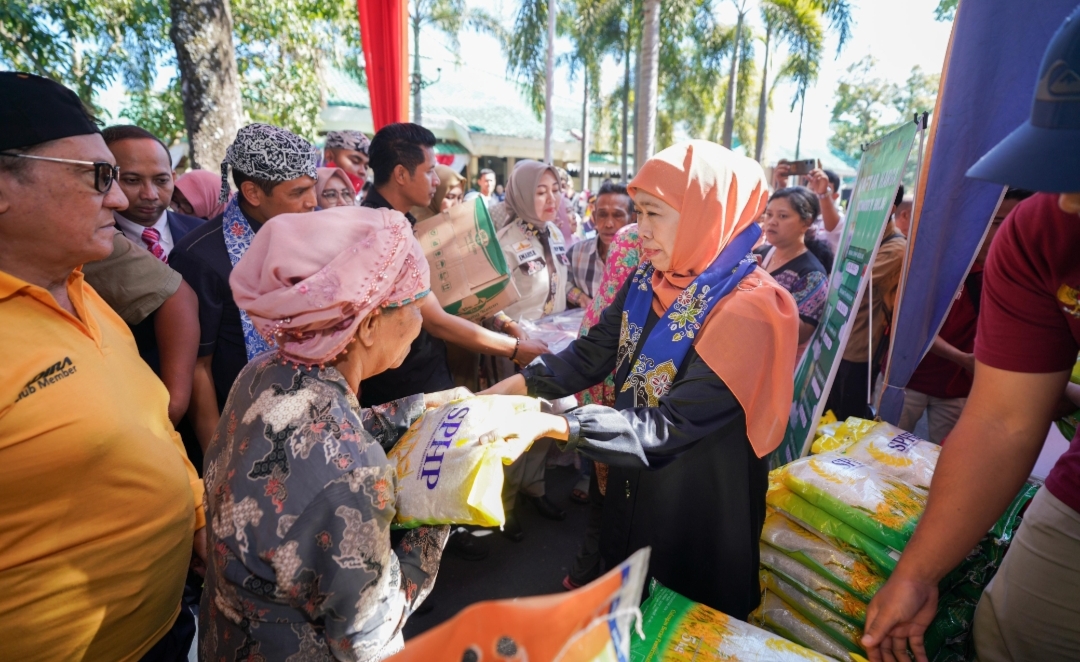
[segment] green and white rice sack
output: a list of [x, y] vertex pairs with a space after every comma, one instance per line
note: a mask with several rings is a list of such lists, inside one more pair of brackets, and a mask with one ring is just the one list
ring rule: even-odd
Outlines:
[[810, 503], [781, 484], [775, 485], [770, 480], [770, 488], [766, 497], [767, 504], [802, 527], [815, 533], [839, 548], [863, 553], [882, 576], [888, 577], [895, 568], [900, 556], [899, 552], [884, 545], [858, 531], [814, 505]]
[[811, 598], [780, 576], [768, 570], [761, 570], [761, 581], [765, 589], [781, 598], [788, 607], [802, 615], [847, 651], [861, 654], [863, 650], [859, 642], [863, 634], [863, 630], [827, 608], [817, 601]]
[[881, 543], [897, 550], [902, 550], [913, 533], [926, 504], [926, 493], [898, 479], [853, 458], [835, 453], [827, 453], [797, 460], [781, 468], [781, 479], [784, 485], [808, 501]]
[[820, 535], [805, 528], [779, 512], [773, 511], [767, 515], [763, 529], [761, 540], [782, 552], [782, 553], [835, 582], [863, 601], [868, 602], [884, 583], [886, 578], [876, 567], [866, 554], [857, 549], [839, 541], [831, 542]]
[[781, 598], [769, 591], [765, 591], [761, 605], [751, 615], [751, 622], [784, 638], [816, 652], [837, 660], [847, 660], [849, 651], [805, 617], [785, 603]]
[[852, 624], [860, 627], [865, 624], [867, 603], [831, 580], [767, 544], [761, 544], [760, 549], [760, 559], [761, 565], [791, 583], [804, 594], [814, 599]]

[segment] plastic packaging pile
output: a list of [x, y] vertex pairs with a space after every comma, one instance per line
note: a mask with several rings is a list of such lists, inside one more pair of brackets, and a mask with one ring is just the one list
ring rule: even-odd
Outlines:
[[[885, 423], [852, 418], [842, 422], [828, 421], [820, 426], [810, 455], [773, 471], [767, 496], [769, 510], [761, 540], [761, 565], [762, 605], [751, 616], [750, 621], [801, 645], [833, 658], [863, 652], [859, 643], [865, 624], [867, 605], [892, 572], [924, 509], [940, 447]], [[962, 564], [941, 582], [938, 614], [926, 634], [926, 646], [934, 662], [971, 659], [970, 632], [976, 603], [1001, 561], [1019, 523], [1021, 512], [1040, 485], [1029, 481], [1000, 520]]]
[[458, 524], [501, 527], [505, 522], [502, 500], [503, 465], [513, 463], [535, 440], [523, 438], [504, 440], [485, 439], [485, 435], [495, 428], [510, 429], [515, 416], [525, 412], [539, 412], [541, 404], [538, 399], [521, 396], [485, 395], [464, 398], [430, 410], [414, 423], [387, 455], [388, 459], [396, 464], [397, 482], [395, 527], [414, 528], [421, 525]]

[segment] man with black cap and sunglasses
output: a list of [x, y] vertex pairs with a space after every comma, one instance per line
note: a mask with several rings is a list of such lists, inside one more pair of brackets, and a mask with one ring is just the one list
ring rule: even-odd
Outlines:
[[128, 201], [115, 183], [119, 172], [95, 122], [73, 92], [51, 80], [23, 73], [0, 72], [0, 283], [0, 341], [4, 377], [0, 382], [0, 643], [4, 659], [35, 659], [184, 660], [195, 632], [193, 616], [180, 602], [192, 550], [204, 557], [203, 487], [168, 419], [169, 393], [139, 356], [129, 328], [84, 280], [79, 266], [111, 255], [115, 233], [113, 212], [125, 209]]
[[[868, 607], [864, 644], [872, 660], [906, 659], [909, 644], [919, 661], [927, 659], [922, 638], [937, 609], [937, 583], [967, 556], [1005, 510], [1030, 473], [1042, 449], [1051, 420], [1058, 416], [1080, 345], [1080, 7], [1064, 23], [1049, 44], [1041, 66], [1030, 118], [967, 171], [970, 177], [1041, 192], [1019, 203], [998, 230], [985, 266], [975, 351], [976, 368], [970, 397], [938, 461], [926, 511], [889, 580]], [[980, 662], [1077, 660], [1080, 655], [1080, 434], [1055, 465], [1030, 504], [1002, 564], [980, 600], [974, 619], [974, 651]]]

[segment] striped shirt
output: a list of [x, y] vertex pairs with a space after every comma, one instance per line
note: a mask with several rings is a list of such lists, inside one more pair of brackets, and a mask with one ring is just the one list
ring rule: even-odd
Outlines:
[[567, 299], [569, 304], [578, 305], [582, 297], [594, 298], [600, 287], [605, 269], [605, 265], [598, 252], [598, 238], [594, 237], [579, 242], [570, 247], [568, 251], [569, 258]]

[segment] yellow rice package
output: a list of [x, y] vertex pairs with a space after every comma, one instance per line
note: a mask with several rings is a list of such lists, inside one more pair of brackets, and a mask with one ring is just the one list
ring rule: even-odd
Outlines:
[[860, 653], [864, 651], [859, 642], [863, 634], [863, 630], [808, 596], [782, 577], [764, 568], [760, 573], [761, 584], [768, 591], [779, 597], [791, 609], [798, 612], [848, 652]]
[[777, 575], [792, 583], [795, 587], [809, 597], [814, 598], [833, 612], [849, 621], [853, 625], [861, 626], [865, 625], [867, 603], [834, 582], [765, 543], [760, 548], [760, 559], [761, 565]]
[[840, 541], [833, 542], [805, 528], [788, 517], [775, 511], [767, 515], [760, 540], [808, 568], [824, 576], [839, 585], [864, 602], [868, 602], [885, 582], [885, 576], [879, 572], [865, 553]]
[[878, 542], [895, 550], [902, 550], [913, 533], [926, 504], [926, 492], [913, 487], [905, 482], [853, 458], [834, 453], [827, 453], [797, 460], [781, 468], [781, 477], [784, 485], [813, 504]]
[[831, 660], [846, 660], [851, 657], [850, 652], [797, 611], [788, 606], [783, 600], [770, 591], [765, 591], [760, 606], [750, 616], [750, 621], [788, 640], [820, 654]]
[[879, 423], [852, 444], [843, 450], [842, 454], [873, 466], [882, 472], [900, 479], [909, 484], [928, 491], [941, 449], [939, 445], [923, 440], [913, 434], [886, 423]]
[[814, 439], [811, 449], [811, 454], [817, 454], [835, 451], [842, 451], [859, 439], [876, 425], [875, 421], [854, 417], [850, 417], [843, 422], [820, 428], [822, 434]]
[[427, 411], [416, 421], [387, 455], [396, 466], [397, 481], [395, 525], [400, 528], [414, 528], [422, 525], [463, 524], [500, 527], [506, 522], [502, 504], [503, 465], [512, 463], [532, 444], [533, 439], [488, 440], [484, 438], [494, 428], [512, 429], [514, 417], [522, 412], [540, 412], [540, 400], [524, 396], [480, 395], [461, 399]]
[[630, 662], [716, 662], [737, 660], [741, 662], [825, 662], [829, 659], [811, 650], [689, 599], [664, 587], [654, 579], [650, 585], [650, 596], [642, 605], [644, 639], [634, 636], [630, 651]]

